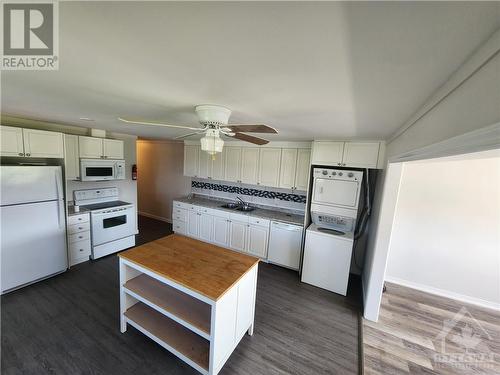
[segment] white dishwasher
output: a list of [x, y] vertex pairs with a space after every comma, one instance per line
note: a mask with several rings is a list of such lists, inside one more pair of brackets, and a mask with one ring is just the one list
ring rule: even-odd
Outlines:
[[272, 263], [296, 270], [298, 270], [300, 265], [301, 246], [303, 229], [304, 228], [300, 225], [289, 224], [273, 221], [271, 223], [271, 228], [268, 252], [268, 261]]

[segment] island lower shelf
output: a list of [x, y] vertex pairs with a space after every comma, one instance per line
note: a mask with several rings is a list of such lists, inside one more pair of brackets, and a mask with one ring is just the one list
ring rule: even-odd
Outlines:
[[125, 312], [127, 322], [160, 344], [164, 347], [178, 356], [183, 356], [194, 362], [206, 371], [209, 369], [209, 361], [210, 341], [209, 341], [186, 328], [180, 324], [144, 304], [139, 302]]
[[[132, 326], [151, 339], [203, 374], [214, 375], [220, 371], [246, 332], [253, 334], [258, 261], [238, 266], [241, 270], [239, 276], [234, 278], [224, 291], [213, 297], [198, 291], [193, 284], [189, 287], [169, 277], [167, 271], [155, 272], [149, 263], [147, 268], [131, 258], [139, 252], [141, 256], [148, 250], [147, 255], [156, 258], [160, 256], [166, 258], [165, 252], [157, 254], [151, 250], [138, 247], [120, 255], [120, 328], [122, 333], [126, 332], [128, 325]], [[207, 279], [217, 280], [223, 269], [212, 268], [208, 271], [204, 271], [203, 266], [208, 260], [198, 261], [197, 279], [202, 272], [207, 272]], [[227, 263], [234, 265], [234, 255], [228, 254]], [[168, 242], [169, 246], [175, 246], [175, 237]], [[182, 244], [194, 240], [178, 239]], [[180, 254], [176, 252], [174, 261], [178, 262]], [[130, 259], [125, 256], [130, 253]], [[214, 247], [211, 251], [219, 250]]]

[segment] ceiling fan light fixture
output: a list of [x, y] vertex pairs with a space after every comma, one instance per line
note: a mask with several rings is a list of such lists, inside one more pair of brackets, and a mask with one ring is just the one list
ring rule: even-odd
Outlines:
[[227, 125], [228, 121], [232, 111], [225, 107], [216, 105], [198, 105], [195, 107], [195, 111], [198, 117], [201, 124], [222, 125]]
[[219, 131], [214, 129], [208, 129], [204, 137], [200, 139], [201, 145], [201, 150], [204, 151], [213, 156], [217, 153], [222, 152], [223, 148], [224, 142], [219, 136]]

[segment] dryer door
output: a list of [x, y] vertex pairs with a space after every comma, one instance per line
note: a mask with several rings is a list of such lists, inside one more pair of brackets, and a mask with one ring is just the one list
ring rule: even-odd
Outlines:
[[359, 181], [352, 181], [321, 178], [315, 178], [312, 203], [328, 205], [342, 206], [348, 208], [356, 209], [358, 204], [360, 185]]

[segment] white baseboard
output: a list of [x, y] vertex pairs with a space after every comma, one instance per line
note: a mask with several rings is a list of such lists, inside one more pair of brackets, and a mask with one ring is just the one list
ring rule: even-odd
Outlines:
[[451, 299], [462, 302], [481, 307], [492, 309], [496, 311], [500, 311], [500, 303], [497, 303], [486, 300], [465, 295], [441, 289], [432, 287], [425, 285], [401, 279], [392, 277], [386, 277], [384, 281], [414, 289], [431, 294]]
[[167, 218], [155, 215], [141, 211], [138, 211], [138, 213], [139, 215], [151, 218], [162, 221], [172, 224], [172, 220]]

